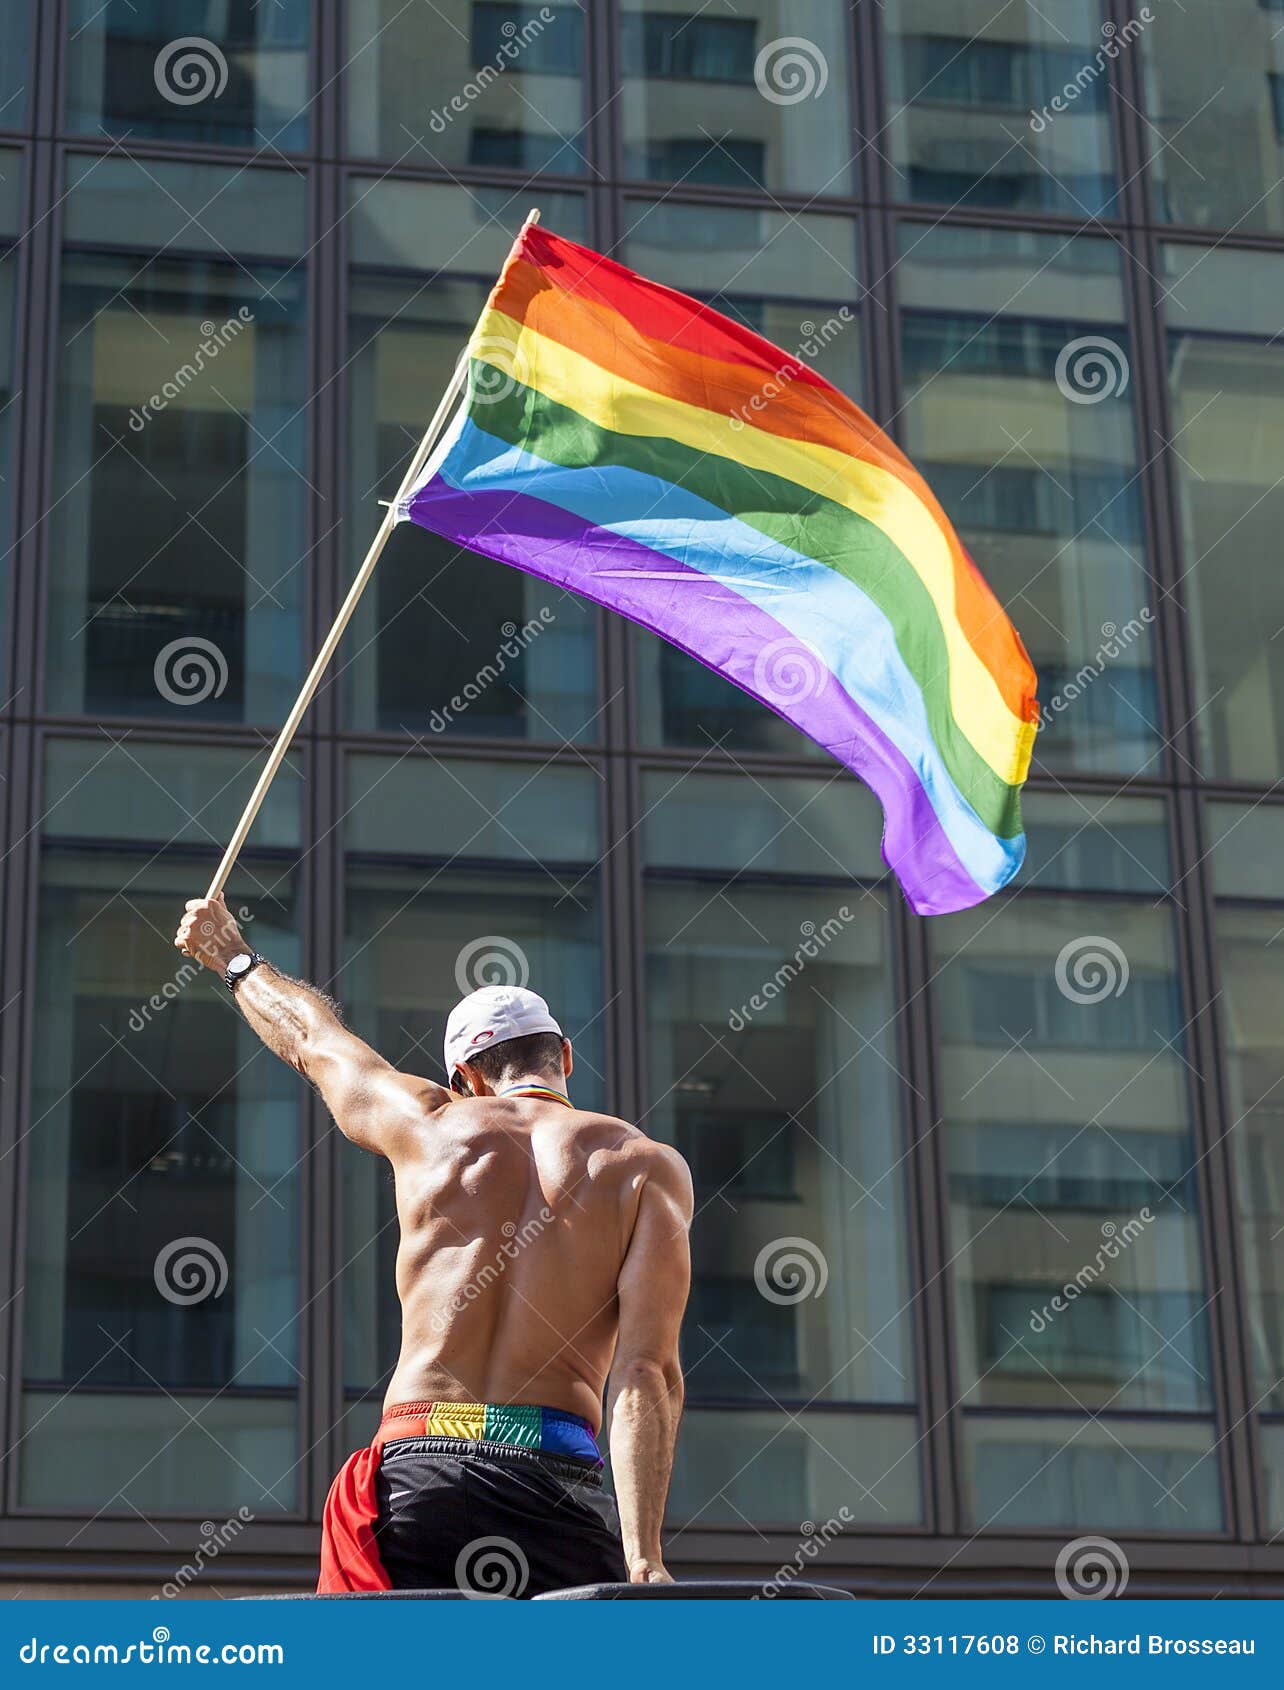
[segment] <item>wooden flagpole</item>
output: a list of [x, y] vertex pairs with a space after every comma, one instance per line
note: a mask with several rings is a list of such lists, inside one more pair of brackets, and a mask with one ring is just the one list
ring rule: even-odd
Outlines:
[[[389, 505], [370, 547], [272, 749], [205, 896], [212, 899], [222, 891], [275, 776], [279, 770], [307, 708], [372, 575], [396, 522], [396, 513], [434, 447], [465, 385], [468, 370], [467, 357], [462, 357], [412, 458], [394, 500]], [[521, 228], [539, 222], [539, 209], [531, 209]]]

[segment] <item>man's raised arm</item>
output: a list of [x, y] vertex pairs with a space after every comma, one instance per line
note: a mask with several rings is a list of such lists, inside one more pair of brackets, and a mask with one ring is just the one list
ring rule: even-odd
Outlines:
[[[268, 1048], [312, 1082], [320, 1092], [341, 1132], [364, 1148], [392, 1157], [399, 1141], [423, 1123], [424, 1115], [450, 1102], [450, 1092], [427, 1079], [401, 1074], [344, 1026], [332, 1001], [311, 985], [289, 978], [265, 960], [245, 975], [233, 993], [242, 1015]], [[251, 953], [221, 895], [213, 899], [189, 899], [174, 940], [176, 947], [222, 977], [233, 958]]]
[[660, 1537], [684, 1395], [679, 1355], [679, 1334], [690, 1286], [689, 1229], [693, 1213], [691, 1178], [685, 1162], [674, 1150], [655, 1144], [629, 1247], [618, 1278], [619, 1336], [610, 1376], [609, 1399], [611, 1461], [625, 1555], [631, 1583], [670, 1582], [662, 1561]]

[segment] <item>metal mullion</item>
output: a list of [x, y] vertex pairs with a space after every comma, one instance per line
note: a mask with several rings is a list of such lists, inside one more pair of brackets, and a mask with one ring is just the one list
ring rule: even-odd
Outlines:
[[613, 173], [613, 108], [617, 102], [612, 101], [614, 49], [613, 19], [610, 6], [601, 0], [590, 0], [584, 11], [584, 56], [581, 92], [582, 137], [589, 164], [587, 183], [596, 188], [610, 179]]
[[1242, 1229], [1239, 1210], [1232, 1119], [1223, 1028], [1226, 1021], [1216, 937], [1216, 904], [1205, 834], [1205, 818], [1198, 794], [1192, 791], [1175, 797], [1181, 854], [1177, 860], [1198, 865], [1186, 879], [1186, 948], [1192, 995], [1199, 1011], [1190, 1029], [1196, 1068], [1201, 1077], [1200, 1114], [1206, 1160], [1207, 1260], [1210, 1279], [1228, 1294], [1216, 1300], [1214, 1337], [1219, 1338], [1220, 1380], [1226, 1418], [1225, 1462], [1230, 1493], [1232, 1526], [1245, 1542], [1268, 1537], [1254, 1404], [1258, 1395], [1254, 1375]]
[[[1112, 96], [1109, 101], [1116, 178], [1120, 186], [1118, 201], [1120, 218], [1127, 226], [1141, 226], [1148, 220], [1149, 146], [1141, 113], [1144, 109], [1144, 80], [1142, 70], [1142, 49], [1134, 41], [1110, 63], [1108, 85]], [[1135, 0], [1102, 0], [1107, 22], [1115, 26], [1116, 35], [1134, 21]]]
[[[19, 1139], [28, 1120], [34, 976], [31, 954], [39, 840], [33, 830], [39, 814], [38, 734], [26, 723], [14, 723], [8, 736], [3, 897], [4, 928], [1, 940], [6, 995], [14, 982], [21, 983], [0, 1023], [0, 1069], [9, 1081], [0, 1091], [0, 1224], [6, 1223], [8, 1246], [0, 1255], [0, 1362], [6, 1382], [0, 1389], [0, 1511], [11, 1512], [18, 1498], [18, 1459], [11, 1458], [21, 1417], [23, 1283], [26, 1235], [25, 1168]], [[57, 313], [54, 216], [44, 216], [56, 195], [55, 150], [47, 141], [25, 147], [22, 201], [26, 234], [19, 252], [15, 308], [26, 313], [15, 321], [15, 362], [21, 422], [15, 433], [13, 535], [22, 537], [10, 554], [8, 589], [12, 621], [7, 693], [34, 704], [39, 642], [27, 630], [40, 628], [40, 553], [43, 536], [37, 513], [45, 510], [46, 468], [52, 441], [52, 392], [48, 376]], [[37, 86], [46, 91], [55, 44], [39, 26], [44, 47], [37, 60]]]
[[[1254, 1444], [1248, 1383], [1251, 1366], [1246, 1349], [1246, 1326], [1242, 1316], [1239, 1238], [1228, 1143], [1218, 1099], [1219, 1056], [1211, 971], [1211, 911], [1203, 907], [1210, 895], [1199, 867], [1186, 877], [1183, 903], [1173, 909], [1186, 1045], [1195, 1073], [1184, 1076], [1191, 1109], [1191, 1137], [1198, 1170], [1199, 1237], [1206, 1292], [1213, 1297], [1207, 1310], [1209, 1349], [1214, 1369], [1212, 1405], [1219, 1431], [1218, 1461], [1226, 1507], [1226, 1531], [1242, 1540], [1253, 1538], [1256, 1502], [1253, 1494]], [[1199, 802], [1194, 792], [1174, 792], [1169, 809], [1174, 863], [1196, 863], [1202, 852], [1191, 823]]]
[[888, 135], [885, 67], [886, 61], [885, 16], [881, 0], [878, 5], [855, 4], [852, 21], [854, 61], [851, 79], [854, 133], [859, 150], [859, 164], [854, 185], [857, 198], [870, 208], [886, 209], [894, 199], [889, 185], [883, 147], [875, 144], [874, 136], [881, 141]]
[[[23, 726], [14, 730], [11, 761], [10, 828], [5, 875], [3, 957], [5, 982], [21, 981], [14, 1012], [4, 1018], [5, 1073], [12, 1077], [0, 1096], [0, 1137], [4, 1143], [5, 1165], [0, 1171], [0, 1197], [12, 1218], [8, 1320], [7, 1383], [4, 1388], [9, 1430], [21, 1425], [23, 1294], [27, 1236], [26, 1157], [22, 1139], [23, 1125], [30, 1121], [31, 1062], [39, 887], [39, 818], [43, 789], [39, 732]], [[4, 1488], [0, 1503], [7, 1514], [17, 1511], [19, 1461], [11, 1458], [14, 1443], [6, 1437], [0, 1461], [3, 1467]]]
[[[23, 1278], [21, 1203], [23, 1187], [16, 1149], [26, 1115], [21, 1105], [25, 1073], [24, 1044], [30, 999], [25, 992], [7, 1005], [0, 1021], [0, 1069], [11, 1081], [0, 1090], [0, 1230], [7, 1241], [0, 1253], [0, 1371], [8, 1384], [0, 1383], [0, 1514], [9, 1513], [9, 1498], [17, 1495], [17, 1459], [13, 1457], [21, 1418], [22, 1355], [19, 1288]], [[24, 980], [26, 887], [31, 849], [23, 837], [28, 825], [32, 731], [26, 727], [8, 730], [1, 765], [5, 772], [2, 897], [4, 924], [0, 942], [5, 983]]]
[[50, 137], [58, 131], [62, 109], [62, 90], [64, 59], [63, 45], [68, 35], [69, 0], [46, 0], [40, 4], [30, 0], [33, 32], [32, 48], [36, 66], [36, 74], [28, 111], [28, 126], [33, 136]]
[[[299, 1508], [306, 1518], [317, 1519], [329, 1479], [342, 1456], [337, 1449], [337, 1432], [342, 1416], [342, 1280], [336, 1277], [339, 1266], [340, 1143], [324, 1104], [313, 1088], [305, 1088], [302, 1104], [305, 1152], [300, 1191], [301, 1232], [307, 1239], [299, 1290], [306, 1312], [301, 1337], [307, 1336], [310, 1365], [302, 1369], [304, 1459], [300, 1473]], [[334, 825], [338, 814], [336, 779], [340, 751], [333, 740], [312, 745], [308, 789], [309, 838], [316, 842], [308, 853], [305, 893], [309, 943], [305, 952], [305, 976], [333, 989], [341, 952], [340, 900], [341, 841]]]
[[[924, 1522], [935, 1535], [956, 1534], [962, 1521], [960, 1448], [951, 1346], [952, 1288], [947, 1256], [947, 1174], [937, 1102], [930, 995], [931, 963], [926, 922], [912, 913], [902, 897], [892, 896], [892, 920], [895, 945], [900, 957], [897, 1021], [910, 1087], [902, 1102], [911, 1152], [906, 1163], [905, 1199], [914, 1273], [913, 1322], [919, 1373], [916, 1392], [923, 1438], [921, 1461]], [[896, 273], [897, 213], [871, 209], [862, 214], [862, 262], [870, 269], [860, 280], [868, 292], [862, 308], [869, 361], [869, 408], [876, 418], [889, 418], [894, 439], [904, 434], [904, 389], [900, 356], [900, 321]], [[866, 79], [865, 123], [876, 131], [885, 129], [886, 109], [882, 79], [882, 18], [866, 18], [866, 57], [877, 58]], [[866, 167], [873, 192], [884, 163], [870, 148]]]
[[309, 34], [310, 85], [316, 92], [308, 109], [308, 154], [314, 162], [335, 161], [341, 157], [344, 132], [344, 114], [342, 108], [344, 89], [342, 73], [345, 62], [345, 27], [347, 19], [347, 0], [312, 0]]

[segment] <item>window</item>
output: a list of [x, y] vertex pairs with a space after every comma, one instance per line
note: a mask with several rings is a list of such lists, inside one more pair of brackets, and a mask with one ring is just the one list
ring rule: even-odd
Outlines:
[[621, 58], [625, 76], [749, 84], [753, 82], [756, 47], [757, 22], [750, 18], [723, 18], [666, 12], [629, 10], [621, 18]]
[[28, 0], [16, 0], [0, 9], [0, 129], [17, 130], [23, 127], [28, 105], [26, 74], [30, 63], [29, 40], [31, 6]]
[[1218, 0], [1218, 4], [1198, 6], [1178, 30], [1162, 18], [1138, 38], [1146, 73], [1147, 132], [1155, 216], [1198, 228], [1284, 232], [1284, 141], [1277, 121], [1278, 75], [1284, 68], [1284, 46], [1276, 9], [1254, 0]]
[[1284, 584], [1277, 563], [1284, 495], [1268, 444], [1284, 425], [1284, 349], [1279, 342], [1279, 291], [1284, 284], [1284, 255], [1168, 245], [1164, 250], [1174, 448], [1171, 465], [1179, 487], [1183, 589], [1196, 621], [1192, 644], [1197, 695], [1195, 721], [1204, 772], [1211, 777], [1267, 784], [1284, 772], [1284, 675], [1276, 633], [1284, 623]]
[[[352, 625], [345, 679], [349, 719], [356, 728], [427, 735], [430, 741], [462, 736], [543, 741], [598, 740], [603, 736], [596, 701], [595, 610], [575, 596], [494, 560], [466, 552], [408, 522], [395, 529]], [[356, 570], [378, 522], [377, 496], [391, 498], [446, 385], [516, 233], [511, 210], [505, 224], [492, 220], [458, 189], [419, 183], [353, 184], [351, 218], [354, 267], [349, 297], [349, 493], [352, 572]], [[569, 196], [544, 196], [544, 220], [572, 238], [581, 237], [582, 202]], [[425, 273], [419, 268], [440, 258], [443, 269]]]
[[452, 169], [465, 164], [579, 175], [589, 169], [584, 121], [585, 10], [578, 4], [489, 3], [483, 0], [434, 0], [434, 5], [406, 4], [404, 0], [349, 0], [347, 46], [343, 80], [346, 91], [348, 147], [355, 156]]
[[[1172, 911], [1163, 898], [1102, 897], [1063, 874], [1064, 891], [1026, 890], [996, 906], [931, 923], [941, 1093], [945, 1103], [957, 1360], [962, 1403], [969, 1416], [994, 1408], [1109, 1416], [1124, 1410], [1207, 1415], [1199, 1447], [1212, 1447], [1210, 1315], [1198, 1224], [1200, 1165], [1191, 1128], [1183, 1010], [1179, 1009]], [[1146, 1488], [1130, 1471], [1165, 1434], [1162, 1423], [1119, 1422], [1104, 1445], [1024, 1420], [1009, 1427], [992, 1417], [968, 1421], [974, 1523], [1100, 1523], [1104, 1492], [1087, 1502], [1085, 1474], [1115, 1469], [1105, 1523], [1125, 1524]], [[1181, 1507], [1216, 1525], [1217, 1469], [1191, 1460], [1190, 1489], [1176, 1492]], [[1133, 830], [1153, 824], [1153, 803], [1119, 799], [1104, 817], [1083, 810], [1082, 830], [1116, 832], [1130, 809]], [[1031, 1500], [1020, 1487], [1034, 1482], [1037, 1449], [1052, 1469]], [[1026, 799], [1032, 824], [1045, 801], [1037, 792]]]
[[626, 172], [633, 176], [684, 183], [717, 185], [735, 188], [762, 187], [764, 178], [765, 150], [761, 142], [729, 139], [712, 151], [703, 138], [666, 137], [662, 140], [648, 143], [641, 149], [630, 148], [626, 155]]
[[[187, 721], [280, 722], [294, 699], [300, 674], [303, 603], [310, 565], [305, 529], [309, 483], [306, 471], [306, 276], [300, 262], [228, 256], [254, 222], [258, 241], [302, 245], [301, 184], [291, 176], [201, 166], [135, 165], [111, 158], [73, 166], [62, 277], [55, 462], [54, 553], [59, 567], [50, 572], [45, 704], [54, 711], [107, 716], [166, 716]], [[219, 221], [201, 215], [206, 198], [222, 193]], [[140, 195], [152, 209], [134, 222]]]
[[1161, 742], [1151, 610], [1145, 602], [1145, 560], [1130, 363], [1117, 247], [1107, 241], [904, 223], [899, 229], [906, 446], [1027, 644], [1038, 676], [1042, 721], [1034, 758], [1053, 770], [1155, 771]]
[[991, 7], [964, 0], [887, 0], [885, 18], [890, 135], [888, 178], [890, 191], [896, 199], [1097, 217], [1119, 215], [1108, 97], [1111, 61], [1121, 51], [1108, 32], [1099, 0], [1049, 0], [1048, 4]]
[[[291, 1511], [298, 1505], [297, 1385], [299, 1086], [235, 1012], [220, 981], [174, 951], [170, 940], [185, 899], [202, 891], [257, 773], [258, 759], [238, 749], [159, 746], [55, 739], [47, 749], [36, 996], [40, 1024], [30, 1109], [40, 1128], [25, 1140], [28, 1247], [24, 1294], [24, 1429], [18, 1482], [24, 1505], [105, 1513], [196, 1512], [247, 1504], [257, 1513]], [[299, 781], [287, 768], [274, 785], [255, 840], [229, 885], [229, 901], [255, 945], [297, 973]]]
[[7, 650], [9, 559], [13, 536], [13, 471], [16, 428], [15, 333], [14, 307], [16, 283], [16, 254], [9, 250], [9, 241], [17, 234], [23, 158], [16, 150], [0, 149], [0, 555], [0, 684], [3, 684], [4, 654]]
[[[478, 71], [495, 64], [504, 64], [507, 71], [517, 74], [550, 73], [577, 76], [582, 72], [583, 36], [578, 19], [568, 15], [575, 8], [513, 3], [508, 0], [475, 0], [470, 9], [472, 65]], [[550, 20], [542, 15], [545, 11], [555, 14]]]
[[1218, 1460], [1211, 1429], [1189, 1421], [1130, 1421], [1123, 1428], [1100, 1421], [969, 1416], [964, 1419], [968, 1516], [976, 1529], [998, 1532], [1008, 1529], [1071, 1530], [1089, 1522], [1094, 1529], [1183, 1534], [1217, 1531], [1223, 1523]]
[[[1207, 818], [1217, 899], [1217, 952], [1221, 991], [1218, 1010], [1225, 1053], [1227, 1122], [1235, 1152], [1242, 1257], [1248, 1290], [1249, 1346], [1256, 1406], [1262, 1414], [1284, 1417], [1284, 1270], [1279, 1243], [1284, 1222], [1284, 1045], [1277, 1011], [1281, 998], [1280, 938], [1284, 928], [1284, 891], [1277, 876], [1284, 848], [1284, 811], [1278, 806], [1219, 803], [1208, 806]], [[1277, 1439], [1284, 1420], [1270, 1421]], [[1276, 1505], [1276, 1526], [1284, 1519]]]
[[[729, 1400], [745, 1408], [781, 1399], [910, 1406], [915, 1398], [911, 1310], [887, 908], [881, 894], [850, 879], [878, 862], [873, 801], [849, 782], [765, 780], [742, 811], [734, 777], [656, 774], [646, 780], [647, 1094], [644, 1129], [681, 1147], [692, 1163], [699, 1222], [693, 1233], [695, 1284], [683, 1334], [689, 1423], [703, 1420], [699, 1404]], [[728, 1500], [693, 1468], [685, 1468], [672, 1504], [675, 1518], [728, 1518]], [[857, 1518], [908, 1505], [899, 1468], [887, 1497], [864, 1458], [853, 1468], [870, 1486]], [[797, 1472], [769, 1506], [772, 1519], [807, 1508], [806, 1478]], [[711, 852], [707, 820], [715, 810], [739, 831]], [[797, 884], [826, 856], [828, 883]], [[842, 869], [827, 842], [846, 841]]]
[[804, 189], [810, 195], [851, 193], [853, 142], [848, 65], [851, 54], [846, 7], [813, 8], [801, 33], [797, 13], [781, 0], [756, 0], [748, 16], [720, 17], [710, 12], [668, 11], [645, 0], [625, 0], [621, 8], [622, 118], [626, 175], [635, 178], [674, 179], [777, 190]]
[[275, 0], [269, 7], [247, 0], [216, 4], [201, 0], [70, 0], [67, 39], [67, 126], [71, 131], [257, 148], [302, 151], [309, 139], [309, 0]]

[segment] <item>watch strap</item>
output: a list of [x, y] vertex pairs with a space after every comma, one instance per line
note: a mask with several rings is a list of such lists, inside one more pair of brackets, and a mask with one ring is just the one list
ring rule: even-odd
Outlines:
[[264, 956], [256, 951], [250, 951], [248, 965], [234, 974], [229, 967], [224, 976], [224, 981], [229, 991], [234, 994], [238, 985], [258, 966], [267, 960]]

